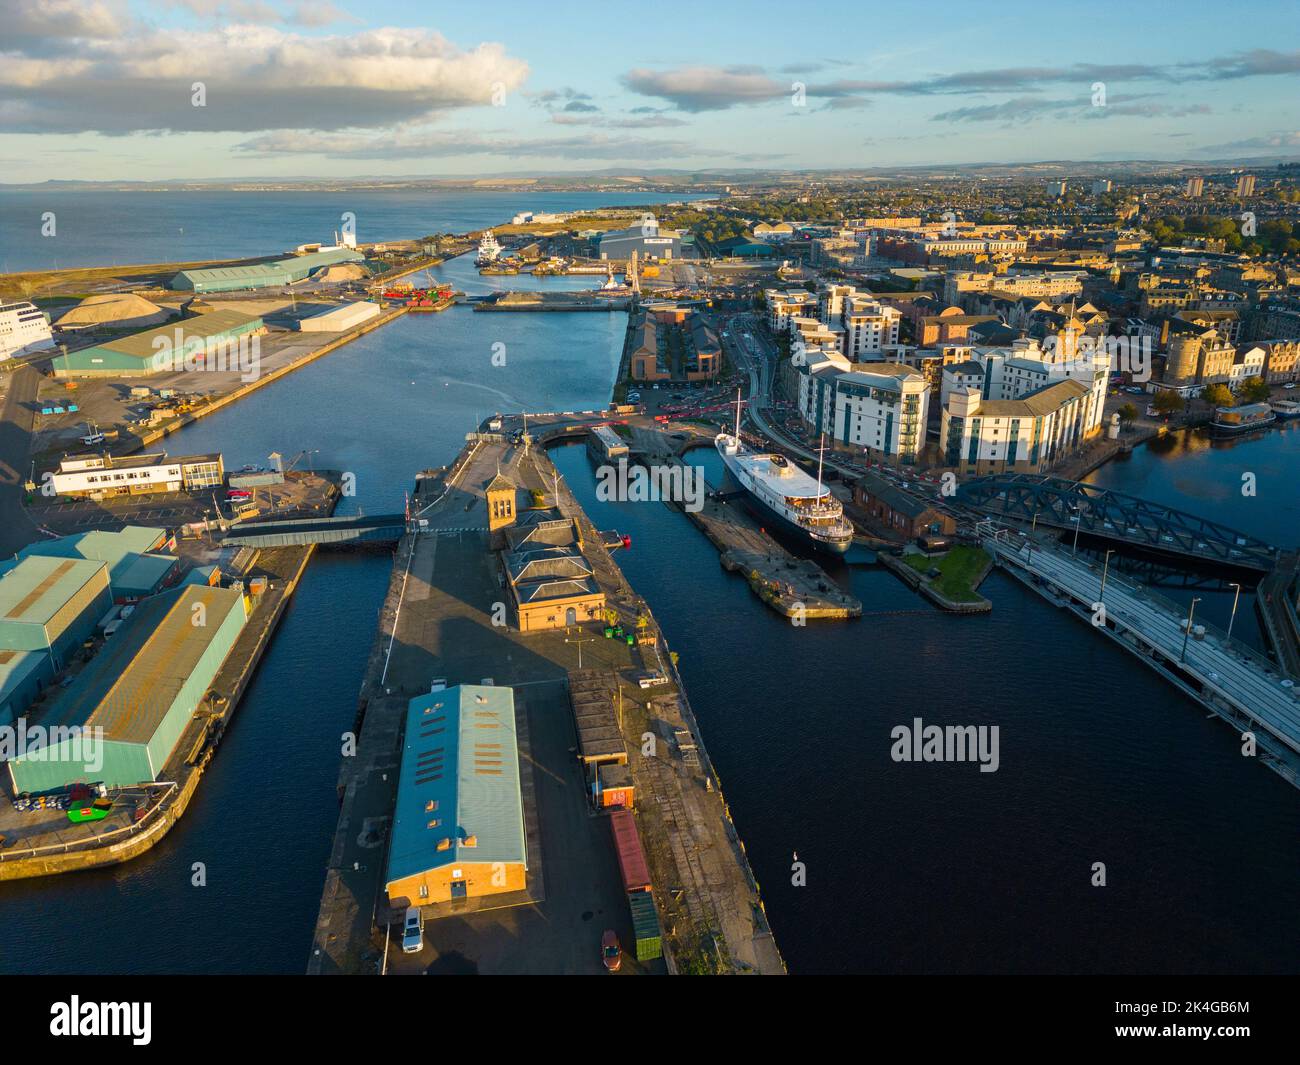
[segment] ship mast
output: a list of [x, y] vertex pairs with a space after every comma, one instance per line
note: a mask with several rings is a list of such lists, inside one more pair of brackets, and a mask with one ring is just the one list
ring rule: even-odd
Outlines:
[[737, 390], [736, 411], [735, 438], [738, 446], [740, 442], [741, 397], [741, 391], [739, 386]]
[[824, 440], [824, 433], [819, 434], [819, 445], [818, 452], [819, 458], [817, 482], [818, 486], [817, 498], [819, 501], [822, 494], [822, 485], [823, 463], [825, 449]]

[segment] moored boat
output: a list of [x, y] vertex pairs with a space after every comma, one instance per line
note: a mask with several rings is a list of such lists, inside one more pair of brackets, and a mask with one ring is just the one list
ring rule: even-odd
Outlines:
[[735, 434], [719, 433], [715, 439], [715, 445], [727, 469], [744, 490], [746, 500], [762, 517], [824, 552], [842, 555], [853, 545], [854, 528], [844, 514], [842, 505], [822, 483], [819, 464], [819, 476], [815, 479], [780, 453], [760, 453], [750, 450], [740, 438], [738, 396]]

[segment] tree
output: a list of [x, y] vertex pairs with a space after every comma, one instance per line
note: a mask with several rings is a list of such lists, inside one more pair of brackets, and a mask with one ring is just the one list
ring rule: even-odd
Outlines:
[[1138, 416], [1138, 409], [1133, 403], [1129, 402], [1119, 408], [1118, 413], [1122, 422], [1129, 423], [1135, 421]]
[[1186, 400], [1180, 393], [1170, 390], [1160, 390], [1154, 397], [1152, 403], [1156, 410], [1163, 414], [1172, 414], [1184, 412], [1186, 406]]
[[1270, 387], [1262, 378], [1255, 376], [1244, 381], [1239, 391], [1241, 399], [1250, 403], [1267, 401], [1271, 393]]
[[1201, 397], [1208, 403], [1217, 407], [1232, 407], [1236, 402], [1236, 398], [1226, 386], [1221, 384], [1213, 384], [1205, 387]]

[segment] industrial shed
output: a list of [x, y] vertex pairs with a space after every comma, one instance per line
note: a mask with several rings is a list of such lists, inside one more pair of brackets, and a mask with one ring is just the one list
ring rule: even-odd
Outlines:
[[521, 890], [526, 888], [527, 853], [513, 692], [508, 686], [461, 685], [412, 699], [408, 708], [397, 799], [386, 876], [386, 888], [390, 903], [423, 905]]
[[341, 305], [301, 319], [297, 326], [301, 332], [342, 332], [360, 325], [382, 313], [379, 305], [368, 301], [358, 301]]
[[94, 530], [38, 542], [27, 546], [19, 552], [19, 558], [34, 557], [82, 558], [107, 563], [112, 594], [116, 602], [128, 602], [153, 594], [167, 585], [177, 573], [179, 562], [177, 557], [163, 550], [170, 540], [165, 529], [151, 527], [127, 526], [118, 531]]
[[0, 650], [45, 652], [50, 658], [53, 670], [61, 668], [71, 653], [92, 634], [99, 618], [112, 607], [108, 570], [104, 562], [79, 559], [28, 557], [6, 563], [0, 570]]
[[189, 585], [145, 600], [36, 724], [48, 730], [68, 728], [100, 730], [99, 752], [91, 750], [77, 738], [64, 738], [8, 762], [14, 790], [36, 792], [65, 787], [77, 781], [101, 782], [110, 787], [123, 787], [157, 779], [246, 622], [245, 598], [238, 590]]
[[114, 377], [145, 376], [178, 370], [177, 361], [188, 357], [202, 364], [205, 357], [232, 362], [234, 353], [229, 349], [242, 337], [262, 333], [266, 328], [261, 318], [227, 310], [220, 310], [57, 356], [51, 361], [56, 378], [109, 376]]
[[0, 650], [0, 727], [11, 725], [35, 699], [45, 685], [54, 676], [48, 654], [32, 651]]
[[335, 248], [248, 265], [196, 269], [179, 272], [171, 282], [171, 289], [207, 293], [285, 286], [302, 281], [319, 269], [341, 263], [364, 262], [364, 256], [352, 248]]

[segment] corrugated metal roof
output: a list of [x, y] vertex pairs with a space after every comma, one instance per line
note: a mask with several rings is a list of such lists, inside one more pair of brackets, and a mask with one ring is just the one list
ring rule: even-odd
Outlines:
[[166, 540], [166, 531], [161, 528], [127, 526], [119, 531], [94, 530], [30, 544], [19, 552], [19, 558], [36, 557], [78, 558], [100, 561], [108, 565], [110, 582], [116, 587], [138, 586], [142, 570], [128, 576], [146, 554], [155, 560], [148, 568], [152, 570], [164, 570], [163, 559], [170, 565], [176, 562], [176, 557], [150, 554]]
[[389, 883], [456, 862], [527, 863], [513, 690], [509, 687], [461, 685], [412, 699], [409, 704], [387, 877]]
[[44, 625], [83, 587], [107, 566], [102, 562], [90, 560], [38, 557], [20, 558], [0, 575], [0, 624], [11, 622]]
[[23, 683], [25, 679], [40, 667], [47, 657], [44, 652], [12, 650], [0, 650], [0, 702]]
[[290, 279], [293, 275], [302, 276], [320, 267], [346, 262], [364, 262], [364, 255], [352, 249], [339, 248], [296, 256], [291, 256], [262, 263], [239, 266], [206, 268], [183, 271], [177, 274], [172, 283], [174, 289], [182, 279], [198, 290], [216, 283], [221, 284], [236, 281], [248, 281], [251, 285], [266, 280], [275, 283]]
[[[231, 611], [244, 612], [243, 597], [237, 590], [190, 585], [149, 598], [138, 604], [132, 616], [104, 646], [42, 720], [43, 725], [102, 727], [104, 740], [147, 744]], [[205, 624], [194, 624], [195, 606], [202, 604]]]
[[[91, 351], [103, 349], [118, 354], [144, 359], [152, 359], [159, 349], [155, 345], [156, 339], [163, 338], [174, 347], [178, 330], [181, 337], [181, 343], [187, 345], [219, 337], [231, 331], [253, 324], [255, 328], [262, 326], [261, 318], [228, 310], [218, 310], [107, 342], [86, 350]], [[72, 352], [71, 355], [80, 355], [84, 352]]]

